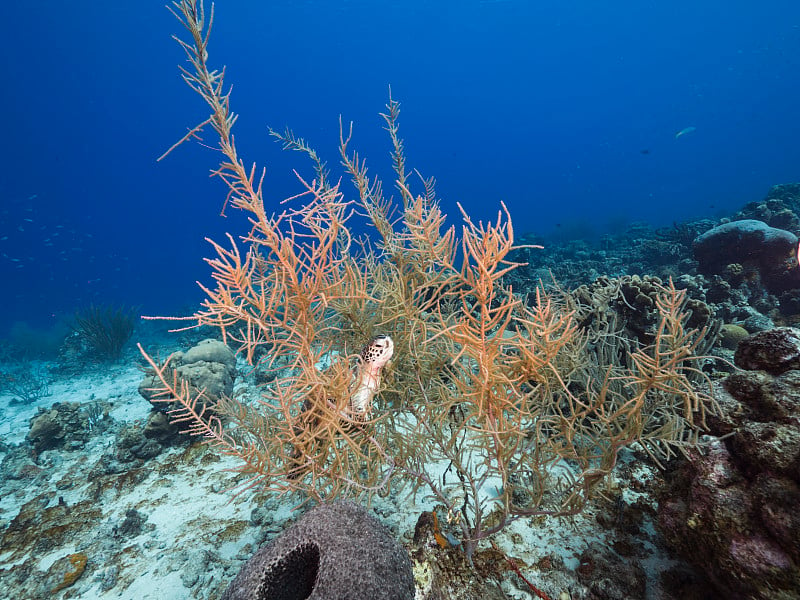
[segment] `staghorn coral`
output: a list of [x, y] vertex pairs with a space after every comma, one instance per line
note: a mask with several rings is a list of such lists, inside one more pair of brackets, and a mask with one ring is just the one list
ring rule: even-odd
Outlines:
[[[607, 343], [616, 333], [582, 328], [564, 296], [539, 290], [530, 303], [516, 294], [503, 278], [520, 265], [508, 259], [515, 240], [510, 216], [502, 204], [495, 222], [476, 222], [461, 208], [462, 228], [447, 227], [431, 179], [422, 179], [423, 194], [413, 195], [398, 125], [399, 104], [390, 96], [383, 119], [393, 146], [392, 159], [398, 198], [385, 197], [383, 182], [369, 174], [364, 159], [350, 148], [352, 128], [340, 127], [340, 159], [358, 195], [350, 201], [310, 145], [290, 132], [274, 135], [288, 148], [308, 154], [318, 177], [310, 183], [299, 178], [303, 191], [274, 213], [264, 204], [263, 176], [240, 160], [231, 132], [236, 119], [220, 72], [207, 67], [210, 23], [196, 0], [181, 0], [173, 8], [192, 38], [182, 44], [190, 62], [183, 79], [211, 106], [212, 115], [188, 133], [183, 142], [210, 126], [218, 134], [223, 161], [214, 172], [228, 187], [228, 205], [248, 213], [251, 226], [239, 245], [229, 234], [227, 245], [211, 242], [217, 257], [208, 260], [215, 281], [193, 323], [218, 327], [225, 341], [259, 369], [270, 372], [261, 402], [251, 404], [223, 396], [213, 400], [146, 355], [156, 377], [154, 401], [178, 402], [174, 418], [223, 452], [240, 458], [245, 487], [258, 486], [280, 493], [298, 492], [316, 500], [389, 493], [392, 487], [409, 486], [412, 493], [423, 490], [438, 503], [470, 559], [479, 542], [523, 515], [571, 515], [582, 509], [596, 484], [614, 467], [619, 450], [638, 441], [654, 455], [666, 455], [695, 442], [713, 401], [694, 387], [700, 375], [695, 365], [707, 330], [690, 328], [685, 293], [668, 284], [654, 283], [648, 301], [653, 318], [647, 340]], [[372, 412], [354, 415], [351, 409], [366, 364], [354, 351], [378, 336], [390, 336], [395, 354], [369, 389]], [[356, 241], [353, 236], [356, 215], [364, 215], [373, 235]]]

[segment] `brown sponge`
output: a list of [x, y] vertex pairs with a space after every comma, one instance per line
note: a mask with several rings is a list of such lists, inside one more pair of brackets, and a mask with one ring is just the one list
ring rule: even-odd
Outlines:
[[316, 506], [303, 515], [295, 524], [261, 548], [247, 562], [222, 596], [223, 600], [413, 600], [415, 593], [411, 564], [406, 550], [390, 536], [386, 527], [359, 505], [351, 502], [338, 502]]

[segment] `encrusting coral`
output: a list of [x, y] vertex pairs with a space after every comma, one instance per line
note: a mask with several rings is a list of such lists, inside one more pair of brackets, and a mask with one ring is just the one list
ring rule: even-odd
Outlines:
[[[179, 403], [173, 418], [223, 452], [240, 457], [247, 484], [282, 493], [300, 492], [316, 500], [387, 493], [392, 486], [409, 485], [413, 492], [423, 488], [442, 508], [469, 558], [480, 541], [523, 515], [569, 515], [581, 510], [595, 485], [611, 471], [621, 449], [639, 441], [654, 455], [666, 455], [695, 441], [714, 402], [695, 385], [702, 375], [697, 366], [706, 330], [687, 327], [686, 295], [671, 284], [654, 284], [654, 323], [647, 343], [619, 341], [618, 331], [581, 328], [564, 295], [539, 289], [534, 298], [519, 297], [503, 278], [518, 266], [507, 258], [515, 246], [511, 219], [504, 205], [493, 223], [474, 222], [462, 207], [462, 228], [448, 227], [431, 179], [422, 179], [423, 194], [414, 196], [398, 127], [399, 104], [390, 97], [383, 119], [393, 146], [396, 199], [385, 196], [381, 180], [369, 175], [364, 159], [350, 149], [350, 128], [340, 127], [340, 159], [358, 194], [351, 201], [309, 144], [289, 131], [274, 134], [286, 147], [308, 154], [316, 174], [311, 182], [298, 177], [302, 190], [275, 213], [264, 204], [263, 173], [239, 159], [231, 130], [236, 120], [221, 72], [207, 66], [210, 22], [196, 0], [175, 2], [174, 11], [192, 37], [182, 44], [191, 65], [182, 71], [185, 81], [211, 106], [211, 116], [180, 140], [195, 138], [208, 126], [216, 132], [223, 161], [213, 172], [227, 184], [229, 205], [248, 214], [252, 227], [239, 244], [229, 234], [227, 245], [211, 242], [217, 256], [208, 260], [215, 283], [193, 321], [213, 327], [251, 363], [274, 374], [255, 405], [224, 396], [212, 401], [148, 356], [156, 380], [155, 401]], [[368, 388], [370, 409], [353, 411], [366, 359], [353, 353], [373, 339], [392, 339], [394, 356]], [[356, 240], [353, 220], [363, 214], [374, 235]]]

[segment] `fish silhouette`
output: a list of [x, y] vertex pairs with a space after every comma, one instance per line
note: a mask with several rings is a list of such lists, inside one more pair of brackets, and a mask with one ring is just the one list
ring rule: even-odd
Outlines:
[[679, 131], [675, 134], [675, 139], [677, 139], [687, 134], [694, 132], [697, 128], [693, 126], [688, 126]]

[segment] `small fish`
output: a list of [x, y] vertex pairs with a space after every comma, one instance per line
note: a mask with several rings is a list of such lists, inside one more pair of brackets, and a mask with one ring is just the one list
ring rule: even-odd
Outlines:
[[688, 126], [679, 131], [675, 134], [675, 139], [677, 139], [683, 136], [693, 132], [697, 129], [693, 126]]

